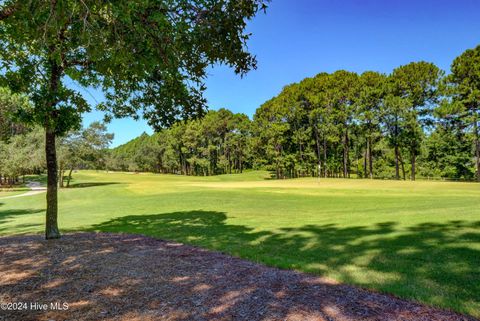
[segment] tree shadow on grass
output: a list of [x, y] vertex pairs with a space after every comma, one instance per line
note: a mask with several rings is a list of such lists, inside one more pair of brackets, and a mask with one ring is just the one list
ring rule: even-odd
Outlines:
[[[135, 235], [105, 234], [77, 234], [64, 236], [61, 240], [46, 241], [33, 236], [0, 239], [0, 272], [2, 276], [0, 284], [0, 294], [13, 302], [67, 302], [70, 306], [68, 311], [7, 311], [6, 319], [13, 321], [60, 319], [85, 320], [266, 320], [298, 320], [311, 319], [324, 321], [351, 320], [454, 320], [474, 320], [444, 311], [436, 311], [380, 294], [370, 292], [302, 274], [268, 268], [220, 254], [174, 243], [159, 241]], [[186, 233], [185, 237], [200, 237], [200, 231], [210, 236], [200, 240], [216, 245], [231, 242], [229, 238], [242, 236], [246, 247], [258, 236], [268, 239], [269, 233], [257, 233], [247, 227], [231, 225], [227, 227], [216, 226], [225, 224], [226, 214], [219, 212], [192, 211], [148, 216], [145, 222], [141, 222], [141, 216], [112, 221], [104, 226], [105, 230], [115, 231], [126, 228], [125, 224], [133, 224], [128, 231], [137, 233], [143, 225], [146, 230], [156, 234], [163, 224], [168, 226], [161, 230], [167, 233]], [[386, 227], [378, 227], [382, 232], [392, 228], [391, 223]], [[324, 230], [334, 232], [334, 226], [329, 226]], [[231, 235], [219, 235], [222, 231]]]
[[[37, 229], [44, 225], [41, 223], [25, 223], [23, 224], [18, 224], [14, 226], [13, 231], [15, 235], [30, 234], [32, 230], [32, 228]], [[0, 235], [4, 233], [8, 234], [9, 236], [12, 232], [12, 227], [0, 227]]]
[[120, 184], [122, 183], [116, 182], [88, 182], [84, 183], [71, 183], [69, 187], [70, 188], [84, 188], [95, 187], [113, 185]]
[[274, 231], [258, 231], [248, 226], [228, 224], [226, 213], [199, 211], [121, 217], [95, 226], [91, 230], [106, 232], [118, 232], [139, 234], [191, 244], [228, 253], [272, 266], [289, 269], [296, 269], [321, 275], [331, 276], [343, 282], [371, 288], [466, 313], [473, 313], [480, 310], [480, 283], [478, 279], [480, 272], [480, 221], [473, 222], [456, 220], [443, 223], [424, 223], [409, 227], [400, 227], [394, 222], [385, 222], [371, 226], [358, 226], [342, 227], [334, 224], [320, 225], [307, 225], [300, 227], [284, 228]]
[[47, 175], [45, 174], [41, 174], [39, 175], [27, 175], [26, 177], [26, 181], [32, 181], [41, 183], [42, 185], [46, 185], [47, 183]]
[[45, 209], [12, 209], [8, 210], [0, 210], [0, 224], [2, 224], [18, 216], [34, 214], [45, 212]]

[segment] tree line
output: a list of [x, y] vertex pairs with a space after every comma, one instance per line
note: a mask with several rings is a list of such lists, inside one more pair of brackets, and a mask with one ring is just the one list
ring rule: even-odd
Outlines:
[[[212, 175], [241, 172], [246, 169], [268, 169], [278, 178], [311, 176], [320, 177], [344, 177], [410, 179], [414, 180], [417, 176], [468, 180], [479, 179], [479, 104], [480, 100], [478, 74], [480, 46], [464, 53], [453, 62], [451, 71], [447, 76], [432, 63], [416, 62], [396, 68], [390, 75], [369, 71], [359, 74], [342, 70], [330, 74], [322, 73], [285, 87], [280, 94], [261, 105], [251, 121], [245, 114], [236, 114], [226, 109], [209, 111], [204, 117], [179, 122], [150, 136], [145, 134], [119, 147], [107, 150], [114, 135], [108, 133], [104, 124], [94, 123], [88, 128], [71, 130], [57, 141], [58, 159], [58, 183], [60, 187], [69, 186], [74, 169], [89, 168], [128, 171], [145, 171], [191, 175]], [[12, 116], [30, 103], [25, 96], [11, 93], [8, 89], [0, 87], [0, 184], [10, 186], [19, 182], [23, 175], [43, 172], [46, 166], [41, 129], [17, 122]]]
[[271, 169], [277, 178], [310, 176], [411, 179], [415, 180], [416, 176], [471, 180], [480, 180], [480, 146], [479, 137], [480, 105], [480, 46], [465, 52], [452, 63], [451, 72], [447, 75], [431, 62], [415, 62], [395, 68], [389, 75], [369, 70], [361, 74], [342, 70], [331, 73], [322, 73], [285, 87], [280, 94], [261, 105], [251, 121], [246, 115], [233, 113], [228, 110], [209, 111], [204, 118], [180, 122], [151, 136], [145, 134], [126, 144], [110, 151], [106, 167], [112, 170], [145, 171], [191, 175], [210, 175], [241, 172], [245, 169]]
[[156, 133], [151, 136], [144, 134], [129, 142], [110, 151], [107, 163], [108, 170], [135, 171], [148, 171], [160, 173], [174, 173], [188, 175], [212, 175], [230, 173], [240, 173], [246, 168], [251, 168], [251, 152], [249, 152], [251, 132], [251, 123], [247, 116], [242, 114], [235, 114], [225, 108], [218, 111], [209, 111], [203, 118], [184, 122], [180, 122], [169, 128]]

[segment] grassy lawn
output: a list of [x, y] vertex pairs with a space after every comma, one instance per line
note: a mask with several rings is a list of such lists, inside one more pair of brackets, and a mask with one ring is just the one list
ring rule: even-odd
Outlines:
[[31, 189], [21, 186], [23, 187], [5, 188], [0, 188], [0, 200], [5, 197], [8, 197], [17, 195], [22, 194], [29, 191]]
[[[222, 251], [268, 265], [299, 270], [326, 276], [339, 281], [357, 285], [480, 317], [480, 184], [470, 183], [371, 181], [363, 180], [321, 179], [269, 180], [267, 172], [251, 172], [243, 174], [201, 178], [166, 175], [82, 172], [75, 174], [74, 188], [62, 190], [60, 194], [60, 227], [64, 232], [78, 230], [137, 233], [164, 239], [169, 239]], [[45, 194], [28, 197], [0, 200], [0, 235], [41, 232], [43, 228]]]
[[17, 195], [25, 193], [28, 190], [23, 191], [13, 190], [0, 190], [0, 199], [6, 197], [14, 196]]

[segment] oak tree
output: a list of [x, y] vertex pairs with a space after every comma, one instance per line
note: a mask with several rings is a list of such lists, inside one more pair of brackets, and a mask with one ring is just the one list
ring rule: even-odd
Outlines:
[[246, 43], [250, 35], [245, 32], [246, 22], [266, 6], [264, 0], [140, 0], [136, 1], [74, 0], [5, 0], [0, 3], [0, 58], [2, 82], [14, 92], [27, 94], [33, 106], [22, 111], [21, 116], [25, 121], [41, 125], [45, 130], [45, 148], [48, 176], [46, 222], [46, 239], [60, 238], [57, 222], [58, 207], [57, 192], [57, 159], [55, 143], [57, 137], [79, 127], [82, 113], [91, 109], [81, 90], [67, 84], [74, 82], [78, 87], [93, 87], [103, 91], [106, 99], [96, 107], [106, 113], [108, 118], [129, 116], [137, 118], [142, 114], [153, 125], [158, 127], [170, 124], [180, 118], [200, 114], [204, 111], [205, 101], [202, 95], [207, 67], [212, 64], [224, 63], [234, 68], [237, 73], [242, 74], [256, 67], [256, 58], [246, 51]]

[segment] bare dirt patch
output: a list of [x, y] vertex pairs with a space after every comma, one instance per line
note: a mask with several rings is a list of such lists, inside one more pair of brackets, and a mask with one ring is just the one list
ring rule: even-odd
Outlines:
[[[80, 233], [65, 235], [61, 240], [45, 241], [40, 236], [0, 237], [0, 303], [19, 302], [49, 304], [47, 311], [34, 311], [30, 309], [19, 311], [0, 311], [0, 320], [16, 321], [41, 320], [266, 320], [316, 320], [323, 321], [364, 320], [409, 320], [440, 320], [471, 321], [475, 319], [346, 285], [338, 284], [325, 279], [291, 271], [275, 269], [215, 252], [171, 242], [133, 235]], [[51, 302], [68, 303], [68, 310], [52, 310]]]

